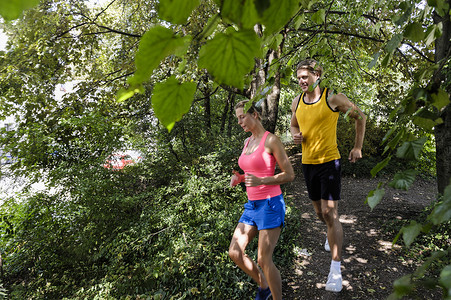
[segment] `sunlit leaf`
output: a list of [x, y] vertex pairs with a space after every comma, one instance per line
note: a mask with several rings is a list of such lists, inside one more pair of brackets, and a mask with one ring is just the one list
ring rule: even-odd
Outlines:
[[423, 148], [423, 146], [427, 139], [427, 137], [422, 137], [418, 139], [413, 141], [407, 141], [402, 144], [397, 150], [397, 157], [406, 159], [413, 160], [413, 159], [418, 160], [419, 156], [420, 153]]
[[407, 247], [409, 247], [415, 239], [420, 233], [422, 229], [422, 225], [418, 223], [415, 221], [411, 221], [411, 223], [407, 226], [402, 228], [402, 234], [404, 242]]
[[418, 171], [414, 170], [405, 170], [399, 172], [395, 174], [394, 179], [390, 182], [389, 186], [390, 186], [397, 189], [408, 190], [408, 189], [412, 184], [415, 180], [415, 178], [418, 173]]
[[3, 0], [1, 1], [0, 2], [0, 14], [4, 19], [8, 21], [13, 20], [17, 18], [21, 15], [23, 11], [39, 4], [40, 0]]
[[231, 85], [239, 88], [243, 88], [244, 82], [244, 76], [254, 67], [254, 58], [258, 55], [260, 48], [259, 40], [254, 31], [250, 30], [238, 31], [231, 30], [226, 33], [222, 33], [217, 35], [206, 43], [201, 49], [199, 55], [199, 66], [208, 70], [214, 77], [217, 83]]
[[380, 203], [382, 199], [385, 194], [385, 189], [383, 188], [377, 188], [377, 189], [370, 191], [366, 199], [366, 201], [371, 209], [372, 210]]
[[135, 61], [136, 71], [133, 77], [128, 80], [131, 85], [137, 85], [149, 79], [154, 69], [159, 66], [160, 62], [167, 56], [187, 48], [191, 38], [190, 36], [182, 37], [175, 35], [171, 29], [160, 26], [156, 26], [145, 33], [141, 39]]
[[159, 1], [158, 8], [158, 12], [161, 19], [177, 24], [183, 24], [186, 22], [192, 11], [195, 8], [200, 4], [200, 0], [166, 0], [162, 1]]
[[151, 100], [153, 109], [157, 117], [170, 132], [175, 123], [181, 119], [183, 115], [189, 111], [196, 89], [196, 84], [192, 82], [181, 83], [173, 76], [161, 83], [157, 83], [154, 88]]
[[435, 94], [432, 94], [431, 96], [433, 100], [433, 102], [432, 104], [439, 110], [440, 110], [444, 107], [450, 103], [450, 101], [448, 93], [442, 89], [438, 89], [440, 90]]

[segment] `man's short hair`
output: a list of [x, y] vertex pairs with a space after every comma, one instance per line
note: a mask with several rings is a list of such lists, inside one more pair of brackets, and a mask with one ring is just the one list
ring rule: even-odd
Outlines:
[[301, 69], [305, 69], [314, 74], [320, 77], [321, 77], [322, 73], [323, 73], [323, 69], [316, 60], [312, 59], [305, 59], [298, 64], [297, 67], [296, 71], [300, 70]]

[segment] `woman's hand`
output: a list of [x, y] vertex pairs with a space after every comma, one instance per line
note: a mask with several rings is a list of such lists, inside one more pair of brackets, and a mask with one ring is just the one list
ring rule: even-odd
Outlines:
[[230, 185], [230, 187], [233, 187], [244, 181], [244, 174], [240, 174], [238, 171], [234, 170], [233, 169], [233, 174], [231, 178]]
[[248, 187], [253, 187], [258, 186], [263, 184], [262, 179], [262, 178], [256, 176], [248, 173], [246, 173], [245, 176], [245, 185]]

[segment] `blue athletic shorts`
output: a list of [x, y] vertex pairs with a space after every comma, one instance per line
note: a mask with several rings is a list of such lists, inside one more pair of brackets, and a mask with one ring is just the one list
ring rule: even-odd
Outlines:
[[252, 226], [256, 226], [258, 230], [277, 228], [278, 227], [284, 226], [285, 211], [286, 211], [285, 204], [282, 193], [281, 195], [266, 199], [260, 200], [249, 200], [244, 206], [245, 209], [239, 221], [241, 223], [247, 224]]
[[341, 188], [341, 164], [339, 159], [321, 164], [302, 164], [303, 172], [309, 196], [312, 201], [325, 200], [340, 200]]

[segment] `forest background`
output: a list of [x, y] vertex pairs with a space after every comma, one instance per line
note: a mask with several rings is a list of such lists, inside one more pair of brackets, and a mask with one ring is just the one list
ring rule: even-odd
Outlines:
[[[262, 107], [266, 128], [280, 136], [290, 153], [297, 152], [288, 133], [291, 101], [299, 93], [295, 73], [296, 62], [308, 57], [316, 58], [326, 70], [321, 85], [344, 93], [369, 116], [364, 147], [365, 159], [354, 165], [344, 163], [345, 176], [371, 176], [380, 178], [380, 183], [367, 197], [366, 202], [372, 209], [382, 200], [387, 186], [408, 189], [418, 175], [436, 180], [439, 194], [426, 219], [411, 221], [398, 232], [407, 248], [420, 236], [435, 236], [437, 230], [448, 236], [451, 214], [451, 179], [450, 30], [450, 0], [408, 1], [225, 0], [107, 1], [96, 7], [90, 1], [11, 1], [0, 3], [1, 27], [9, 37], [6, 49], [0, 52], [0, 109], [2, 119], [14, 118], [14, 126], [1, 129], [0, 141], [2, 153], [13, 159], [1, 168], [1, 177], [26, 178], [27, 185], [21, 192], [2, 200], [0, 216], [0, 240], [1, 268], [0, 297], [15, 299], [147, 298], [154, 299], [242, 299], [252, 295], [249, 279], [234, 267], [227, 254], [228, 242], [246, 197], [242, 188], [232, 189], [227, 186], [246, 135], [236, 124], [233, 107], [238, 100], [251, 99]], [[445, 244], [434, 251], [418, 271], [395, 282], [392, 296], [400, 298], [421, 286], [443, 289], [444, 298], [450, 298], [451, 282], [450, 247]], [[141, 160], [120, 170], [105, 167], [105, 162], [113, 154], [129, 150], [140, 152]], [[348, 153], [353, 141], [353, 129], [345, 114], [339, 123], [338, 135], [341, 154]], [[287, 260], [279, 263], [287, 265], [296, 245], [295, 236], [287, 233], [279, 250]], [[68, 82], [75, 88], [58, 99], [54, 92]], [[44, 179], [47, 189], [35, 192], [30, 185]]]

